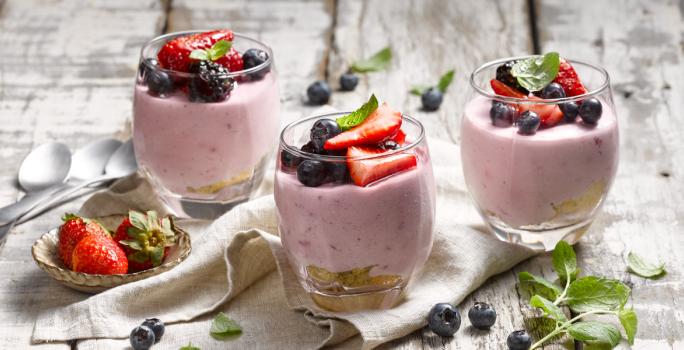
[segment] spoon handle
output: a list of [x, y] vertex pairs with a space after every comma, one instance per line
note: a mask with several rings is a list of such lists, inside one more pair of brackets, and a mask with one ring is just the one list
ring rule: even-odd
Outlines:
[[60, 185], [56, 185], [40, 191], [27, 194], [18, 201], [4, 207], [0, 208], [0, 226], [8, 224], [18, 218], [49, 198], [53, 194], [66, 186], [64, 183]]
[[93, 179], [72, 184], [66, 186], [62, 189], [51, 194], [48, 200], [38, 206], [33, 207], [18, 219], [16, 223], [23, 223], [60, 204], [65, 199], [69, 198], [84, 188], [92, 184], [105, 182], [112, 179], [111, 177], [104, 175]]

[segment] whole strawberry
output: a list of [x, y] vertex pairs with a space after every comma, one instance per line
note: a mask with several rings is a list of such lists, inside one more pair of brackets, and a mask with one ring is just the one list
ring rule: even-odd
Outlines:
[[230, 51], [224, 56], [218, 59], [216, 62], [227, 68], [231, 72], [235, 72], [240, 71], [244, 69], [244, 62], [240, 53], [233, 47], [231, 47]]
[[128, 217], [124, 219], [117, 229], [113, 240], [118, 243], [125, 252], [128, 259], [128, 272], [131, 273], [149, 269], [160, 265], [168, 254], [169, 247], [175, 244], [175, 235], [172, 229], [172, 223], [170, 218], [166, 217], [159, 219], [155, 211], [149, 211], [145, 214], [135, 211], [130, 211]]
[[189, 72], [191, 61], [190, 54], [193, 50], [200, 49], [207, 49], [220, 40], [232, 41], [234, 36], [232, 31], [224, 29], [222, 30], [217, 30], [185, 36], [181, 36], [169, 41], [162, 47], [158, 53], [157, 58], [162, 68], [170, 69], [183, 72]]
[[58, 249], [58, 253], [60, 258], [67, 268], [71, 269], [73, 268], [72, 257], [74, 249], [79, 242], [86, 237], [92, 235], [96, 235], [105, 237], [111, 239], [109, 232], [96, 221], [85, 218], [82, 218], [73, 214], [65, 214], [62, 219], [64, 222], [59, 230]]
[[89, 235], [81, 240], [76, 246], [73, 251], [72, 259], [74, 271], [92, 274], [101, 274], [105, 275], [120, 274], [125, 274], [128, 270], [128, 261], [124, 252], [111, 238], [99, 235]]

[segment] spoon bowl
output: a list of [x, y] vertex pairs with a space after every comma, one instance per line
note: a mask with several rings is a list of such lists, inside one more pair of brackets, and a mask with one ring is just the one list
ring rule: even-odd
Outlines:
[[71, 153], [67, 146], [61, 143], [54, 142], [50, 142], [40, 146], [35, 149], [25, 158], [20, 167], [18, 175], [18, 181], [21, 187], [27, 192], [34, 192], [44, 190], [50, 187], [63, 183], [67, 178], [70, 171], [72, 159]]
[[72, 166], [69, 178], [77, 181], [82, 181], [94, 178], [102, 175], [105, 169], [107, 162], [117, 149], [121, 146], [122, 142], [116, 139], [108, 138], [109, 139], [100, 140], [89, 143], [75, 152], [72, 158]]
[[137, 171], [138, 167], [134, 151], [132, 139], [130, 139], [119, 146], [117, 150], [112, 155], [107, 162], [105, 168], [105, 173], [107, 178], [118, 178], [130, 175]]

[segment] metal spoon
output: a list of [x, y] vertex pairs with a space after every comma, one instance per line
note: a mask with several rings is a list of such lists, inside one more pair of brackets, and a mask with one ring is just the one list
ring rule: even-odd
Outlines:
[[21, 215], [36, 205], [42, 200], [56, 191], [59, 187], [68, 177], [70, 171], [72, 159], [71, 153], [67, 146], [63, 144], [54, 142], [50, 142], [42, 145], [33, 150], [23, 161], [18, 174], [18, 181], [22, 188], [26, 190], [27, 194], [18, 201], [4, 207], [0, 208], [0, 226], [3, 226], [13, 221]]
[[134, 152], [132, 140], [128, 141], [120, 145], [112, 155], [108, 159], [104, 168], [104, 173], [99, 176], [83, 181], [53, 195], [48, 202], [32, 210], [18, 220], [19, 223], [25, 222], [46, 210], [51, 209], [65, 199], [74, 194], [83, 188], [94, 184], [103, 183], [116, 179], [130, 175], [136, 172], [138, 168]]

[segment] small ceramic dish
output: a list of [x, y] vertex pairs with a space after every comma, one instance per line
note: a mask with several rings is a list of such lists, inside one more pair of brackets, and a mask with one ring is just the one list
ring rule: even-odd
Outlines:
[[188, 257], [191, 251], [190, 237], [186, 232], [174, 226], [177, 239], [177, 244], [169, 248], [169, 253], [161, 265], [148, 270], [127, 274], [109, 275], [89, 274], [71, 271], [65, 267], [57, 253], [58, 235], [59, 228], [55, 228], [42, 235], [32, 246], [32, 255], [38, 266], [56, 280], [68, 287], [87, 293], [98, 293], [117, 286], [137, 281], [169, 271], [178, 265]]

